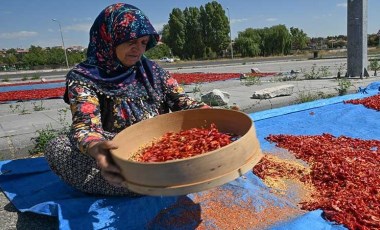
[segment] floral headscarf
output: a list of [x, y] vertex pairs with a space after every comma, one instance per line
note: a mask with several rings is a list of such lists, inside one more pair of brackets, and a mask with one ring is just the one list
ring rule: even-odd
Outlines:
[[146, 70], [143, 68], [151, 68], [151, 63], [143, 56], [139, 62], [135, 66], [128, 68], [122, 65], [116, 56], [116, 47], [121, 43], [148, 35], [151, 37], [147, 45], [146, 50], [154, 47], [159, 40], [159, 36], [149, 20], [141, 10], [134, 6], [122, 3], [118, 3], [106, 7], [98, 16], [94, 22], [90, 30], [90, 40], [87, 53], [87, 59], [83, 62], [77, 65], [67, 76], [67, 80], [77, 80], [94, 86], [102, 91], [106, 91], [111, 95], [117, 95], [117, 91], [119, 91], [133, 80], [138, 73], [144, 75], [151, 70]]
[[87, 53], [88, 64], [95, 65], [111, 72], [117, 71], [121, 68], [124, 68], [118, 60], [117, 60], [115, 52], [116, 47], [123, 42], [135, 39], [148, 35], [150, 35], [150, 39], [146, 49], [147, 50], [155, 46], [159, 38], [157, 33], [148, 19], [141, 10], [131, 5], [120, 3], [109, 6], [102, 11], [96, 19], [90, 31], [90, 42]]

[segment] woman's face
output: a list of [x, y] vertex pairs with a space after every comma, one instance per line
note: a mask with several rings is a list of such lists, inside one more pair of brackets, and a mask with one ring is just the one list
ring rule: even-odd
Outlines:
[[128, 41], [121, 44], [116, 47], [116, 55], [119, 60], [124, 66], [129, 67], [133, 66], [137, 62], [138, 62], [145, 51], [150, 38], [148, 34], [147, 36], [141, 37], [137, 39]]

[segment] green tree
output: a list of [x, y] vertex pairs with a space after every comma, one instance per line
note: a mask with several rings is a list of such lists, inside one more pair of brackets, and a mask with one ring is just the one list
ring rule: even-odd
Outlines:
[[278, 42], [277, 54], [286, 55], [290, 53], [291, 39], [291, 35], [289, 31], [285, 25], [276, 25], [278, 26], [274, 26], [274, 31], [275, 29], [278, 40], [279, 44]]
[[244, 57], [252, 57], [260, 55], [260, 47], [261, 39], [260, 35], [257, 30], [252, 28], [249, 28], [242, 32], [239, 32], [238, 36], [239, 37], [235, 39], [235, 50], [236, 52], [241, 54], [243, 58]]
[[259, 33], [262, 41], [260, 47], [263, 56], [278, 55], [285, 55], [289, 53], [290, 49], [291, 39], [291, 35], [285, 25], [277, 25], [269, 28], [266, 27], [266, 28], [259, 30]]
[[66, 61], [65, 56], [64, 50], [62, 48], [54, 47], [52, 48], [48, 48], [45, 50], [47, 59], [47, 65], [58, 66], [64, 66]]
[[151, 59], [159, 59], [163, 57], [170, 57], [171, 53], [170, 49], [165, 43], [161, 43], [163, 44], [158, 45], [151, 49], [146, 52], [145, 55], [146, 56]]
[[293, 49], [300, 50], [306, 48], [309, 41], [309, 39], [306, 33], [301, 29], [296, 28], [294, 27], [290, 27], [291, 39], [291, 49]]
[[166, 43], [171, 49], [174, 55], [182, 57], [183, 48], [185, 43], [185, 24], [186, 24], [183, 13], [179, 8], [174, 8], [171, 13], [169, 17], [169, 21], [168, 23], [169, 27], [167, 35], [168, 36], [163, 39]]
[[186, 59], [196, 59], [203, 58], [203, 52], [205, 48], [205, 47], [201, 31], [202, 31], [202, 27], [200, 19], [200, 11], [198, 8], [194, 7], [189, 7], [191, 8], [185, 8], [184, 13], [184, 17], [186, 22], [185, 27], [185, 43], [183, 53], [183, 58]]
[[160, 41], [161, 39], [161, 43], [162, 42], [167, 44], [167, 39], [168, 39], [170, 35], [169, 32], [169, 28], [170, 28], [169, 24], [165, 24], [163, 27], [162, 31], [157, 32], [161, 35]]
[[9, 54], [16, 55], [17, 55], [17, 50], [13, 48], [11, 48], [6, 51], [6, 55], [11, 55]]
[[9, 66], [13, 66], [17, 63], [17, 59], [16, 55], [15, 55], [12, 53], [8, 54], [7, 55], [5, 58], [5, 63]]
[[32, 45], [29, 49], [29, 52], [23, 56], [23, 58], [22, 62], [27, 65], [33, 67], [44, 65], [46, 65], [47, 61], [47, 57], [46, 53], [41, 47]]
[[220, 55], [228, 46], [230, 41], [229, 34], [230, 30], [229, 26], [229, 22], [225, 12], [221, 4], [216, 1], [212, 1], [211, 3], [207, 3], [204, 8], [203, 13], [201, 7], [201, 20], [204, 25], [202, 28], [204, 33], [202, 37], [206, 38], [205, 43], [206, 46], [211, 48], [215, 52]]
[[211, 21], [210, 14], [209, 16], [204, 7], [205, 6], [201, 6], [200, 9], [201, 33], [203, 38], [204, 46], [203, 55], [202, 53], [203, 58], [215, 57], [216, 55], [216, 53], [212, 50], [211, 46], [212, 42], [212, 35], [211, 31], [212, 31]]
[[379, 46], [379, 36], [376, 34], [372, 34], [368, 35], [368, 46], [371, 47], [375, 47]]
[[370, 69], [374, 71], [374, 76], [377, 76], [377, 71], [380, 70], [380, 65], [378, 60], [372, 59], [374, 60], [370, 60], [369, 70]]
[[[79, 63], [85, 60], [86, 58], [86, 52], [82, 51], [81, 52], [79, 51], [73, 51], [68, 53], [68, 59], [69, 65], [74, 65]], [[64, 65], [65, 67], [65, 64]]]

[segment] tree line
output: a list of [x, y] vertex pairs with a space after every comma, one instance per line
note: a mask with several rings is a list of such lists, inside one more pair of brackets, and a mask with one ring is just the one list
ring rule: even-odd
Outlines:
[[[59, 47], [49, 48], [51, 47], [44, 48], [37, 46], [32, 45], [29, 49], [27, 53], [19, 53], [16, 49], [12, 48], [7, 50], [4, 56], [0, 56], [0, 62], [3, 66], [2, 65], [3, 70], [14, 69], [32, 69], [55, 68], [59, 68], [66, 65], [65, 53], [63, 49]], [[68, 61], [70, 66], [71, 66], [84, 60], [86, 56], [86, 50], [84, 51], [71, 51], [67, 53]]]
[[[308, 49], [315, 49], [342, 48], [347, 45], [347, 37], [342, 35], [336, 36], [311, 38], [301, 29], [293, 27], [288, 28], [284, 25], [276, 25], [271, 27], [259, 28], [248, 28], [243, 31], [238, 32], [238, 35], [232, 43], [229, 36], [230, 30], [230, 23], [225, 11], [221, 5], [216, 0], [199, 7], [188, 7], [183, 10], [175, 7], [170, 14], [168, 24], [164, 25], [163, 29], [161, 32], [163, 45], [158, 46], [147, 52], [147, 56], [153, 58], [167, 56], [175, 56], [185, 60], [193, 60], [212, 59], [232, 56], [232, 47], [235, 55], [235, 56], [246, 57], [282, 55], [286, 55], [294, 51]], [[368, 47], [379, 46], [379, 38], [375, 33], [368, 36]]]
[[[152, 59], [158, 59], [165, 56], [173, 57], [177, 57], [183, 60], [201, 60], [231, 57], [233, 48], [234, 56], [245, 57], [267, 56], [278, 55], [287, 55], [295, 50], [331, 48], [344, 47], [347, 42], [347, 37], [342, 35], [323, 38], [311, 38], [301, 29], [293, 27], [288, 28], [284, 25], [279, 24], [271, 27], [259, 28], [248, 28], [243, 31], [238, 32], [238, 36], [232, 41], [230, 41], [230, 23], [225, 10], [217, 1], [213, 1], [199, 7], [187, 7], [183, 10], [178, 8], [174, 8], [169, 15], [169, 19], [160, 32], [162, 44], [146, 52], [145, 55]], [[65, 59], [64, 50], [60, 48], [48, 48], [44, 49], [37, 46], [31, 46], [28, 53], [23, 54], [17, 53], [16, 49], [10, 49], [6, 51], [6, 55], [0, 57], [0, 64], [22, 68], [51, 68], [65, 66]], [[68, 53], [68, 61], [71, 66], [84, 60], [86, 56], [86, 50], [82, 51], [74, 51]], [[377, 46], [379, 43], [379, 37], [375, 34], [368, 36], [368, 46]]]
[[[301, 49], [306, 47], [308, 37], [303, 31], [297, 28], [293, 28], [289, 31], [284, 25], [279, 25], [268, 28], [258, 29], [249, 28], [244, 31], [239, 32], [238, 36], [234, 41], [230, 41], [230, 23], [225, 11], [222, 6], [217, 1], [213, 1], [199, 7], [186, 7], [183, 11], [178, 8], [174, 8], [170, 14], [168, 24], [164, 25], [162, 32], [162, 42], [166, 44], [165, 50], [170, 52], [163, 55], [173, 55], [185, 60], [204, 59], [213, 59], [232, 55], [232, 49], [236, 50], [237, 54], [243, 57], [265, 56], [276, 55], [285, 55], [289, 53], [293, 45]], [[155, 56], [155, 52], [164, 53], [161, 46], [147, 53], [148, 56]]]

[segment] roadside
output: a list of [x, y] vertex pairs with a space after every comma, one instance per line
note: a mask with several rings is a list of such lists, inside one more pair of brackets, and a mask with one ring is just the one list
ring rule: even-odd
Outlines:
[[[327, 97], [337, 96], [341, 87], [335, 78], [325, 78], [310, 80], [300, 80], [280, 81], [278, 77], [261, 77], [259, 81], [251, 85], [247, 82], [237, 79], [215, 82], [184, 85], [184, 90], [192, 97], [200, 100], [201, 96], [217, 89], [229, 95], [228, 104], [220, 107], [227, 108], [234, 105], [239, 107], [242, 112], [249, 113], [281, 107]], [[50, 99], [48, 100], [30, 101], [7, 104], [0, 104], [0, 160], [23, 158], [30, 156], [30, 152], [35, 145], [35, 138], [53, 129], [61, 129], [68, 126], [70, 122], [71, 116], [68, 105], [61, 99]], [[256, 91], [268, 89], [285, 85], [293, 87], [291, 95], [286, 96], [276, 97], [265, 99], [257, 99], [251, 98]], [[360, 87], [363, 88], [372, 82], [380, 80], [380, 77], [370, 77], [365, 79], [355, 78], [350, 78], [350, 82], [351, 86], [347, 87], [347, 93], [355, 93]]]

